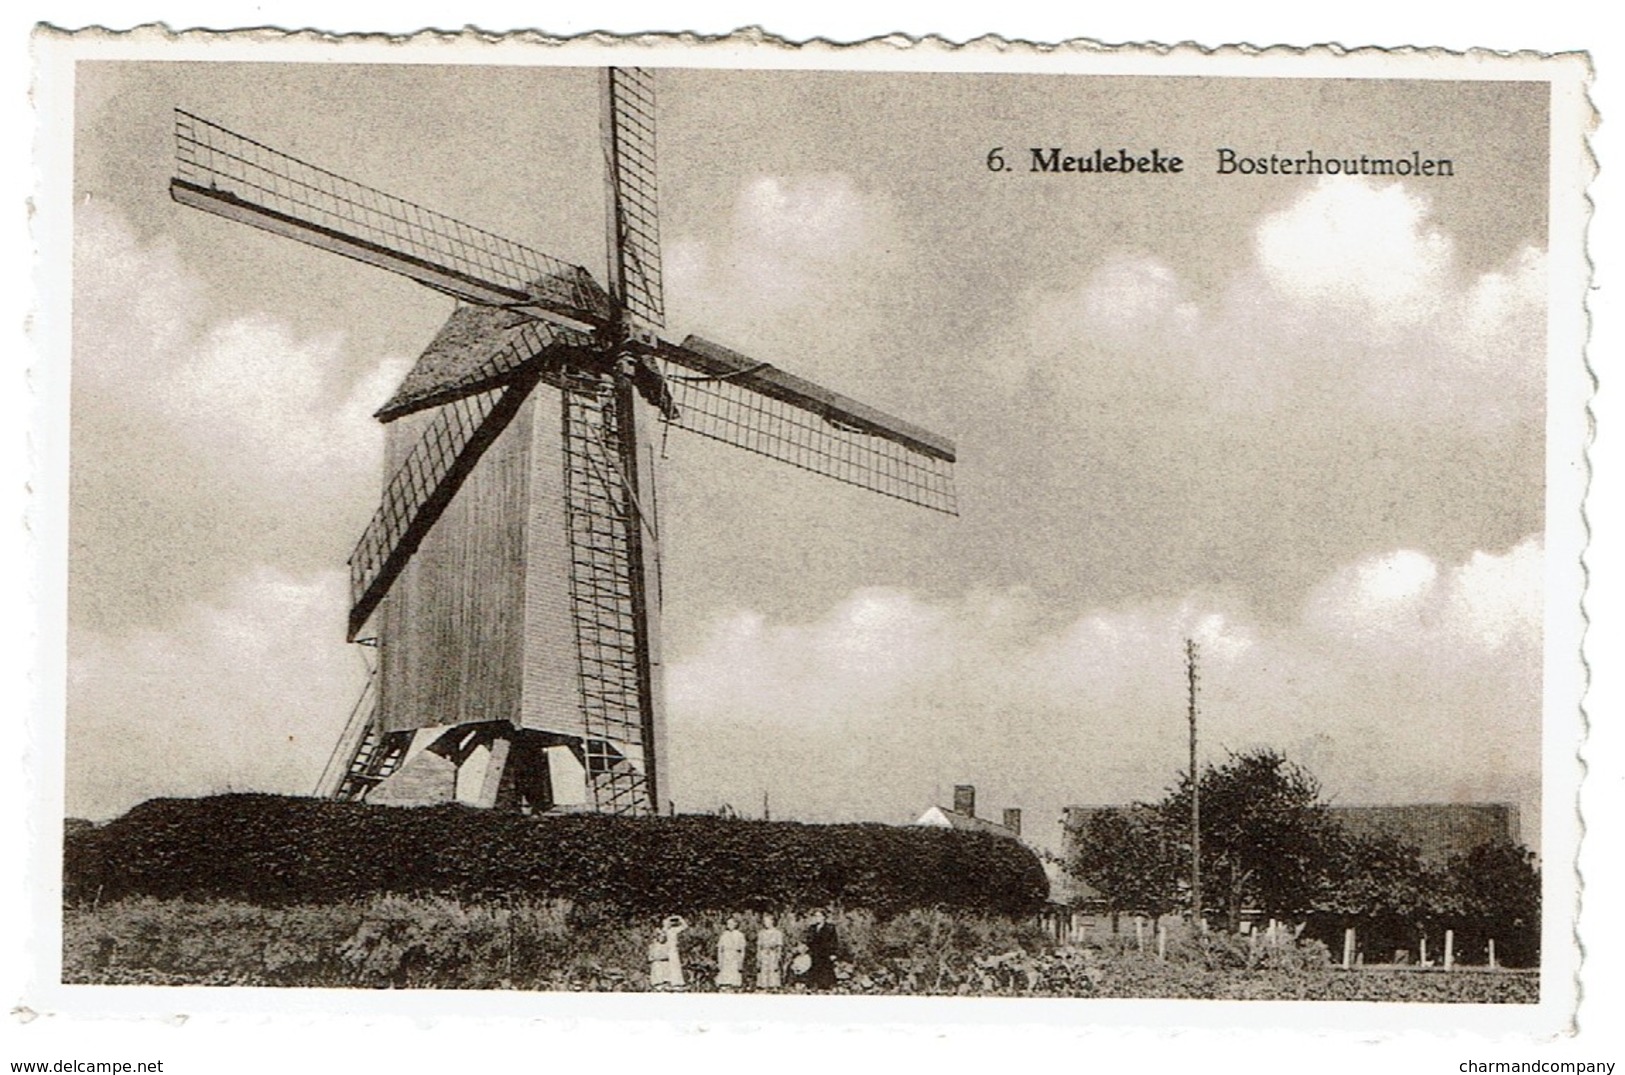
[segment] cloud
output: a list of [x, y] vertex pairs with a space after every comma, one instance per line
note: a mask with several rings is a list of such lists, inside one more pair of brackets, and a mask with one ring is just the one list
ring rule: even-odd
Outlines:
[[343, 642], [344, 557], [376, 501], [383, 458], [383, 430], [369, 415], [405, 367], [398, 358], [356, 365], [339, 334], [305, 335], [264, 314], [211, 318], [200, 281], [168, 243], [141, 243], [119, 215], [88, 201], [76, 211], [72, 440], [67, 804], [70, 813], [104, 817], [148, 796], [239, 789], [309, 792], [360, 685], [360, 657]]
[[1360, 179], [1338, 180], [1323, 180], [1291, 206], [1267, 217], [1255, 229], [1256, 260], [1273, 291], [1301, 303], [1321, 305], [1332, 311], [1374, 318], [1380, 322], [1413, 321], [1437, 312], [1437, 303], [1454, 257], [1451, 239], [1428, 220], [1428, 200], [1398, 183], [1382, 185]]
[[[1175, 267], [1142, 250], [1109, 250], [1082, 264], [1073, 283], [1028, 291], [996, 353], [998, 373], [977, 405], [981, 423], [963, 443], [966, 522], [990, 548], [1013, 518], [1034, 533], [1065, 534], [1043, 549], [1013, 544], [1006, 579], [1113, 604], [1137, 597], [1180, 595], [1193, 584], [1234, 587], [1270, 617], [1288, 616], [1331, 567], [1402, 549], [1457, 562], [1477, 548], [1506, 549], [1544, 524], [1545, 257], [1527, 248], [1490, 273], [1467, 272], [1426, 197], [1403, 185], [1338, 179], [1305, 186], [1298, 198], [1245, 232], [1243, 263], [1212, 276]], [[983, 459], [1004, 467], [989, 480]]]
[[737, 345], [795, 356], [845, 338], [854, 311], [873, 311], [886, 301], [887, 283], [895, 277], [904, 241], [892, 206], [842, 173], [755, 177], [738, 190], [727, 222], [718, 234], [677, 236], [667, 245], [665, 261], [673, 321]]
[[1086, 394], [1106, 356], [1121, 369], [1155, 381], [1145, 388], [1205, 404], [1226, 415], [1265, 414], [1273, 421], [1327, 410], [1334, 400], [1339, 410], [1404, 423], [1438, 422], [1484, 436], [1540, 413], [1543, 402], [1545, 257], [1528, 247], [1498, 271], [1471, 277], [1460, 271], [1451, 238], [1432, 219], [1429, 199], [1399, 183], [1382, 184], [1358, 178], [1328, 178], [1306, 189], [1297, 201], [1260, 221], [1253, 231], [1253, 263], [1201, 300], [1173, 269], [1149, 256], [1124, 250], [1109, 255], [1071, 290], [1030, 296], [1026, 315], [1032, 362], [1052, 367], [1058, 354], [1072, 353], [1074, 378], [1057, 378], [1073, 395]]
[[409, 367], [406, 358], [391, 355], [375, 363], [358, 380], [348, 376], [343, 337], [337, 332], [302, 338], [288, 325], [260, 312], [206, 324], [200, 316], [202, 287], [169, 244], [143, 247], [116, 213], [90, 202], [76, 214], [76, 276], [75, 381], [82, 403], [136, 408], [179, 433], [186, 446], [242, 473], [285, 479], [363, 470], [375, 482], [382, 441], [380, 427], [369, 416]]
[[680, 802], [687, 788], [750, 806], [769, 787], [781, 814], [907, 820], [957, 782], [980, 783], [997, 801], [1029, 807], [1042, 822], [1068, 803], [1154, 799], [1184, 765], [1186, 726], [1185, 638], [1198, 642], [1204, 757], [1258, 745], [1275, 746], [1311, 767], [1338, 802], [1388, 802], [1493, 799], [1520, 802], [1529, 816], [1539, 815], [1541, 541], [1533, 536], [1505, 553], [1477, 552], [1460, 564], [1443, 563], [1411, 550], [1397, 550], [1348, 564], [1324, 576], [1291, 623], [1269, 623], [1224, 596], [1197, 593], [1176, 601], [1135, 601], [1057, 619], [1029, 591], [973, 592], [955, 600], [928, 601], [898, 589], [861, 589], [811, 622], [773, 624], [748, 611], [716, 619], [704, 644], [668, 670]]
[[356, 363], [340, 334], [303, 335], [263, 312], [211, 320], [200, 281], [168, 243], [142, 244], [118, 214], [87, 201], [76, 213], [72, 452], [72, 612], [75, 622], [102, 628], [156, 623], [225, 587], [260, 563], [309, 572], [340, 563], [371, 510], [381, 478], [384, 431], [369, 415], [406, 368], [400, 357]]
[[105, 819], [148, 797], [243, 790], [310, 794], [367, 675], [358, 648], [345, 646], [335, 612], [344, 608], [348, 580], [340, 570], [302, 578], [265, 567], [256, 567], [222, 593], [190, 605], [172, 627], [121, 632], [81, 631], [74, 636], [68, 683], [66, 798], [70, 815]]
[[1467, 653], [1495, 653], [1514, 645], [1540, 642], [1544, 567], [1541, 541], [1531, 537], [1499, 557], [1476, 551], [1466, 563], [1446, 569], [1422, 553], [1407, 549], [1367, 559], [1338, 571], [1313, 591], [1307, 603], [1306, 621], [1327, 633], [1360, 645], [1383, 644], [1439, 649], [1441, 658], [1458, 645]]
[[226, 460], [243, 471], [276, 481], [365, 472], [375, 482], [381, 433], [371, 414], [405, 373], [405, 361], [386, 361], [354, 385], [345, 386], [335, 374], [341, 367], [342, 339], [335, 335], [300, 340], [287, 327], [261, 314], [212, 325], [159, 381], [152, 402], [154, 409], [181, 430], [197, 451]]

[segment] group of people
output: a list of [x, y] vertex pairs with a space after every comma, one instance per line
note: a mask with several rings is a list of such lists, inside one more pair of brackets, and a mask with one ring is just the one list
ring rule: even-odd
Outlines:
[[[835, 988], [838, 942], [835, 928], [821, 909], [810, 913], [800, 939], [786, 957], [786, 936], [773, 914], [764, 914], [755, 936], [755, 988], [762, 991], [800, 985], [815, 991]], [[683, 965], [680, 938], [689, 925], [680, 914], [665, 917], [648, 945], [650, 988], [666, 990], [686, 988], [687, 980]], [[749, 945], [737, 916], [729, 916], [717, 940], [715, 985], [725, 991], [745, 988], [745, 969]]]

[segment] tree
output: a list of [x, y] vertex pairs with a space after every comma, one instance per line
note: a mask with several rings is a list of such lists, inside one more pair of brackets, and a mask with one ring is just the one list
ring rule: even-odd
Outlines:
[[1340, 833], [1334, 849], [1328, 883], [1311, 922], [1312, 932], [1333, 946], [1349, 924], [1357, 925], [1361, 946], [1375, 955], [1414, 945], [1418, 932], [1425, 930], [1439, 917], [1440, 895], [1446, 886], [1442, 869], [1424, 861], [1418, 848], [1387, 832], [1371, 835]]
[[[1319, 783], [1311, 773], [1272, 749], [1257, 749], [1205, 767], [1200, 774], [1203, 906], [1224, 912], [1229, 930], [1239, 929], [1243, 909], [1255, 909], [1273, 918], [1301, 920], [1335, 933], [1353, 919], [1372, 945], [1409, 946], [1420, 931], [1454, 930], [1457, 955], [1477, 959], [1493, 938], [1500, 963], [1535, 966], [1539, 962], [1541, 893], [1539, 868], [1529, 850], [1501, 839], [1441, 862], [1425, 860], [1417, 848], [1390, 834], [1358, 836], [1343, 831], [1322, 799]], [[1097, 810], [1075, 830], [1067, 869], [1102, 892], [1114, 917], [1125, 910], [1159, 915], [1189, 903], [1191, 781], [1184, 773], [1179, 783], [1157, 804]]]
[[1538, 966], [1540, 955], [1541, 877], [1534, 853], [1505, 839], [1479, 845], [1464, 855], [1452, 856], [1444, 872], [1440, 918], [1457, 929], [1460, 939], [1482, 943], [1493, 937], [1498, 943], [1497, 961], [1514, 966]]
[[1121, 912], [1142, 912], [1156, 917], [1173, 910], [1179, 905], [1177, 841], [1170, 837], [1159, 809], [1142, 805], [1123, 809], [1107, 809], [1096, 812], [1073, 836], [1067, 867], [1072, 875], [1098, 889], [1106, 899], [1115, 930]]
[[1335, 851], [1335, 866], [1331, 871], [1332, 882], [1321, 901], [1321, 909], [1333, 915], [1369, 920], [1403, 922], [1409, 927], [1435, 915], [1439, 877], [1423, 863], [1418, 849], [1388, 832], [1370, 836], [1342, 836]]
[[[1338, 829], [1321, 798], [1319, 783], [1311, 773], [1274, 750], [1262, 749], [1231, 755], [1221, 766], [1207, 765], [1200, 775], [1202, 896], [1204, 905], [1225, 908], [1228, 928], [1238, 930], [1243, 908], [1255, 908], [1271, 917], [1286, 918], [1307, 913], [1324, 894], [1336, 863]], [[1191, 776], [1187, 773], [1158, 807], [1164, 827], [1179, 836], [1180, 853], [1188, 864]]]

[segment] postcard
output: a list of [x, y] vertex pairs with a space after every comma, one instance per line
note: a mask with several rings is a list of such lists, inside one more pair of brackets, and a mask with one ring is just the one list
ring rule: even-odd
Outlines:
[[32, 891], [39, 923], [25, 1005], [65, 1017], [433, 1018], [1047, 1024], [1550, 1035], [1574, 1017], [1585, 483], [1588, 64], [1579, 56], [943, 45], [790, 48], [762, 38], [624, 40], [428, 34], [408, 39], [147, 32], [37, 35], [37, 528], [43, 567]]

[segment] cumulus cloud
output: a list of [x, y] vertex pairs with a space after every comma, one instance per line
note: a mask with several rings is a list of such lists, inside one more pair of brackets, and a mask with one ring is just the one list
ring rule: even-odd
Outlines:
[[1461, 645], [1464, 653], [1495, 653], [1509, 646], [1540, 642], [1544, 564], [1540, 540], [1531, 537], [1499, 557], [1476, 551], [1466, 563], [1446, 569], [1423, 553], [1406, 549], [1366, 559], [1338, 571], [1312, 592], [1306, 606], [1306, 622], [1327, 633], [1357, 644], [1387, 644], [1438, 649], [1442, 655]]
[[246, 788], [308, 792], [358, 688], [359, 657], [343, 642], [344, 557], [375, 501], [382, 468], [383, 435], [370, 414], [404, 369], [403, 361], [386, 358], [353, 377], [342, 335], [305, 336], [264, 313], [211, 319], [199, 281], [167, 243], [142, 243], [118, 215], [87, 201], [76, 213], [72, 442], [67, 806], [72, 813], [103, 817], [150, 795]]
[[[1432, 220], [1429, 199], [1402, 184], [1329, 177], [1308, 188], [1295, 203], [1262, 219], [1253, 232], [1253, 264], [1230, 279], [1215, 298], [1199, 301], [1174, 269], [1148, 256], [1121, 250], [1102, 261], [1071, 291], [1033, 296], [1026, 314], [1033, 361], [1047, 362], [1092, 340], [1126, 370], [1180, 383], [1162, 386], [1230, 413], [1302, 414], [1336, 400], [1341, 407], [1397, 421], [1440, 421], [1484, 435], [1539, 413], [1543, 401], [1545, 266], [1544, 253], [1527, 247], [1499, 270], [1474, 276], [1461, 271], [1451, 238]], [[1085, 361], [1081, 371], [1092, 377], [1096, 363]], [[1081, 376], [1072, 391], [1089, 391]]]
[[742, 345], [798, 354], [832, 337], [840, 338], [854, 311], [872, 311], [896, 285], [884, 286], [894, 276], [903, 239], [891, 205], [842, 173], [755, 177], [738, 191], [726, 226], [714, 237], [677, 236], [667, 246], [665, 258], [674, 321]]
[[348, 582], [342, 570], [301, 578], [268, 567], [255, 567], [223, 592], [191, 604], [172, 626], [120, 632], [88, 630], [75, 634], [68, 683], [66, 798], [70, 815], [105, 819], [148, 797], [250, 790], [310, 794], [367, 675], [359, 647], [345, 647], [334, 611], [344, 609]]
[[[1506, 549], [1543, 524], [1545, 258], [1528, 248], [1491, 272], [1467, 271], [1426, 197], [1403, 185], [1337, 177], [1305, 187], [1296, 200], [1253, 224], [1240, 265], [1206, 277], [1132, 249], [1109, 250], [1084, 265], [1072, 285], [1030, 291], [1000, 352], [1001, 373], [982, 408], [998, 419], [998, 445], [968, 443], [965, 502], [987, 517], [985, 544], [1009, 518], [1030, 518], [1068, 536], [1026, 558], [1020, 578], [1062, 590], [1088, 579], [1087, 599], [1117, 603], [1137, 596], [1179, 594], [1195, 581], [1235, 587], [1272, 616], [1288, 615], [1331, 566], [1402, 548], [1459, 562], [1476, 548]], [[986, 487], [974, 487], [978, 457], [1017, 461]]]
[[936, 602], [892, 589], [861, 589], [811, 622], [772, 624], [747, 611], [719, 618], [704, 643], [668, 671], [677, 783], [750, 807], [767, 787], [786, 813], [907, 820], [959, 781], [983, 785], [989, 802], [1028, 807], [1041, 840], [1063, 804], [1156, 798], [1183, 767], [1186, 729], [1183, 642], [1192, 637], [1199, 644], [1204, 757], [1261, 745], [1279, 748], [1313, 768], [1338, 802], [1387, 802], [1489, 799], [1519, 802], [1531, 818], [1539, 813], [1541, 541], [1535, 536], [1504, 552], [1479, 552], [1454, 565], [1405, 549], [1353, 562], [1326, 575], [1291, 623], [1268, 623], [1220, 594], [1193, 594], [1179, 601], [1140, 601], [1056, 619], [1029, 591], [981, 592]]
[[246, 473], [279, 477], [333, 476], [334, 471], [365, 471], [372, 481], [383, 437], [370, 415], [404, 374], [409, 362], [402, 356], [385, 357], [358, 380], [347, 379], [343, 337], [335, 333], [301, 338], [286, 324], [260, 312], [207, 324], [199, 318], [201, 286], [169, 245], [143, 246], [116, 213], [91, 202], [76, 214], [75, 385], [86, 408], [108, 405], [139, 409], [178, 432], [189, 448]]
[[105, 627], [117, 622], [139, 625], [162, 619], [265, 562], [313, 572], [340, 562], [369, 512], [381, 478], [383, 432], [370, 415], [406, 367], [398, 356], [369, 364], [358, 378], [341, 334], [305, 336], [262, 312], [211, 321], [206, 312], [201, 284], [168, 244], [142, 244], [117, 214], [90, 202], [76, 213], [75, 339], [73, 365], [72, 613], [76, 622]]
[[1428, 220], [1428, 201], [1399, 183], [1380, 185], [1361, 179], [1322, 181], [1291, 206], [1265, 218], [1255, 231], [1257, 261], [1272, 289], [1301, 303], [1322, 304], [1332, 311], [1375, 318], [1380, 322], [1414, 320], [1436, 313], [1441, 284], [1449, 273], [1454, 250], [1450, 238]]

